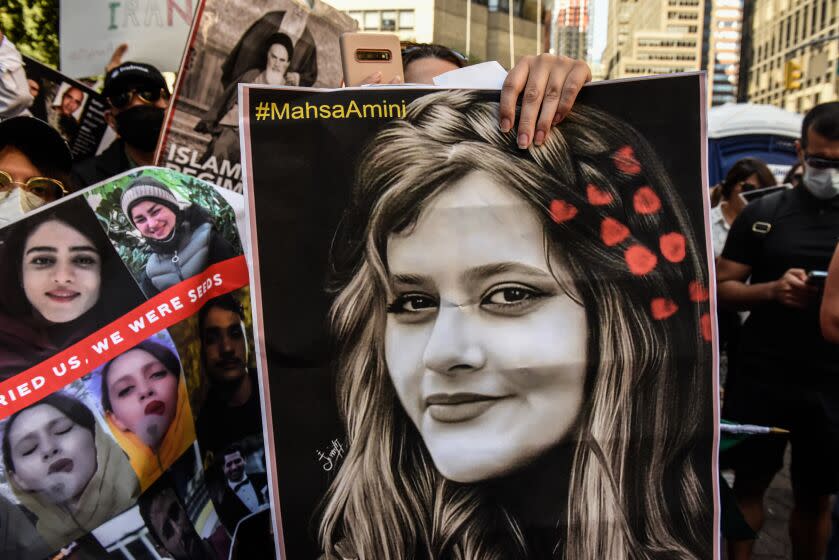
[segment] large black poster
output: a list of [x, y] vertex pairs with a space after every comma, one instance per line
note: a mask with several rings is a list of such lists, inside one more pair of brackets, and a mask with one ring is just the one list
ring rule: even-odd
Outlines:
[[334, 91], [244, 86], [240, 98], [253, 252], [252, 286], [266, 408], [277, 534], [286, 558], [559, 558], [715, 557], [715, 454], [716, 390], [706, 214], [702, 77], [692, 75], [587, 86], [572, 111], [542, 146], [521, 150], [498, 126], [498, 92], [407, 88], [349, 89]]

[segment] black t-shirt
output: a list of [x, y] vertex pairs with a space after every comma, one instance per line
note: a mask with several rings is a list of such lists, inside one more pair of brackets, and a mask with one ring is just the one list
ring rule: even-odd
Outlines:
[[[817, 200], [804, 187], [786, 190], [763, 197], [747, 205], [732, 225], [722, 254], [723, 258], [751, 266], [751, 284], [776, 281], [790, 268], [826, 271], [839, 238], [839, 197], [828, 201]], [[799, 384], [839, 384], [839, 345], [828, 343], [820, 334], [818, 302], [806, 310], [793, 309], [774, 302], [769, 302], [753, 309], [744, 325], [740, 347], [744, 375], [767, 380], [771, 378], [795, 380]]]

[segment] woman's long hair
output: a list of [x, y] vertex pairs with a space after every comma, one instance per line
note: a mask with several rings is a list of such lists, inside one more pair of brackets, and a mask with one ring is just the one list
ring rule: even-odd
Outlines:
[[[574, 447], [566, 519], [558, 519], [555, 557], [577, 560], [636, 558], [704, 558], [711, 555], [714, 528], [711, 483], [712, 402], [706, 270], [690, 222], [670, 180], [646, 141], [630, 126], [598, 110], [578, 105], [541, 147], [518, 150], [514, 131], [502, 133], [497, 125], [498, 105], [470, 92], [440, 92], [411, 102], [405, 119], [391, 123], [377, 135], [363, 157], [346, 225], [352, 234], [337, 236], [345, 242], [336, 248], [339, 292], [333, 304], [332, 323], [340, 344], [338, 398], [350, 442], [347, 457], [328, 494], [320, 527], [321, 544], [326, 554], [380, 560], [410, 558], [527, 559], [529, 547], [517, 520], [501, 506], [487, 502], [479, 484], [458, 484], [444, 479], [435, 468], [423, 441], [399, 403], [387, 370], [383, 345], [389, 289], [386, 256], [388, 236], [409, 227], [438, 192], [465, 175], [480, 170], [518, 193], [543, 219], [549, 250], [561, 252], [574, 295], [584, 304], [588, 324], [586, 398], [571, 442]], [[604, 232], [611, 220], [627, 227], [625, 238]], [[647, 253], [656, 261], [652, 271]]]

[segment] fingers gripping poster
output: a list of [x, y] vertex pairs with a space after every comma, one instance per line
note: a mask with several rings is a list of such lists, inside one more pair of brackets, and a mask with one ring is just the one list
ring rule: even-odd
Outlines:
[[0, 230], [0, 258], [2, 262], [0, 308], [0, 557], [31, 560], [44, 558], [218, 560], [233, 558], [274, 558], [258, 381], [255, 366], [247, 269], [235, 211], [244, 201], [193, 177], [162, 168], [139, 168], [49, 205]]
[[519, 150], [514, 134], [499, 131], [498, 92], [405, 88], [369, 88], [320, 91], [247, 85], [241, 91], [248, 205], [253, 255], [252, 292], [265, 398], [267, 442], [278, 543], [286, 558], [576, 559], [712, 558], [716, 555], [715, 384], [705, 178], [702, 76], [697, 74], [584, 87], [571, 113], [542, 146]]
[[312, 87], [339, 87], [342, 77], [338, 39], [341, 33], [353, 30], [356, 24], [349, 16], [318, 0], [307, 3], [297, 0], [203, 0], [197, 6], [186, 52], [164, 126], [164, 133], [156, 155], [157, 163], [241, 193], [242, 187], [238, 119], [237, 89], [239, 82]]

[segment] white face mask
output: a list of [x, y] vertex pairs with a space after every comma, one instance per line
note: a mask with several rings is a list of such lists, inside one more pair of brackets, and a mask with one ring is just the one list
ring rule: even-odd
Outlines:
[[839, 195], [839, 169], [832, 168], [828, 169], [816, 169], [806, 164], [804, 166], [803, 184], [812, 195], [821, 200], [829, 200]]
[[19, 188], [13, 188], [12, 190], [4, 193], [0, 193], [0, 227], [3, 227], [19, 220], [24, 214], [45, 204], [44, 200], [33, 194], [25, 191]]

